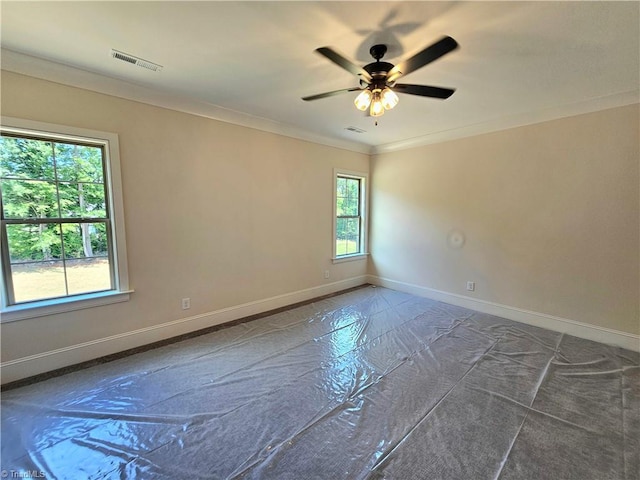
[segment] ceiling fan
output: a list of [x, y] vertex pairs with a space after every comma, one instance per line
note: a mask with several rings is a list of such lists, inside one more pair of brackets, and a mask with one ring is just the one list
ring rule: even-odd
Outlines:
[[328, 46], [316, 49], [316, 51], [347, 71], [359, 77], [360, 87], [342, 89], [301, 98], [307, 101], [316, 100], [348, 92], [360, 91], [354, 102], [357, 108], [362, 111], [369, 109], [369, 114], [374, 117], [382, 116], [385, 110], [393, 108], [398, 102], [398, 97], [395, 92], [434, 98], [445, 99], [451, 96], [455, 90], [446, 88], [422, 85], [395, 83], [399, 78], [412, 72], [434, 61], [457, 48], [458, 44], [453, 38], [446, 36], [410, 58], [396, 65], [381, 60], [387, 51], [387, 46], [383, 44], [374, 45], [370, 49], [370, 53], [375, 60], [361, 68]]

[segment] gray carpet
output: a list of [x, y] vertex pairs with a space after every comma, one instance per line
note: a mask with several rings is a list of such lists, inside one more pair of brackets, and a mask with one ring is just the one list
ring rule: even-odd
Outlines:
[[386, 289], [367, 287], [277, 314], [49, 380], [2, 393], [2, 442], [1, 467], [8, 475], [41, 472], [49, 479], [330, 479], [639, 479], [640, 462], [640, 354]]

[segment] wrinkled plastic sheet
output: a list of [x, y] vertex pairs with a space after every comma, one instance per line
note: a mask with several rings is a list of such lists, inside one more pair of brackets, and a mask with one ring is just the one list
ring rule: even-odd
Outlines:
[[517, 479], [540, 478], [585, 479], [638, 479], [640, 438], [640, 354], [382, 288], [368, 287], [249, 322], [32, 385], [2, 393], [2, 469], [10, 475], [39, 473], [51, 479], [225, 479]]

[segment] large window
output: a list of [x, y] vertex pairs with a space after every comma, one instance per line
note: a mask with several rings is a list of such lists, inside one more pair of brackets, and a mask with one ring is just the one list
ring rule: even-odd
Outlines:
[[[117, 163], [117, 136], [16, 120], [3, 120], [0, 135], [0, 173], [2, 289], [3, 313], [92, 299], [120, 293], [128, 289], [124, 251], [124, 237], [119, 190], [119, 167]], [[24, 124], [48, 129], [26, 128]], [[46, 308], [37, 314], [48, 314]]]
[[366, 254], [366, 198], [365, 191], [367, 175], [353, 172], [335, 171], [335, 214], [334, 259], [347, 258]]

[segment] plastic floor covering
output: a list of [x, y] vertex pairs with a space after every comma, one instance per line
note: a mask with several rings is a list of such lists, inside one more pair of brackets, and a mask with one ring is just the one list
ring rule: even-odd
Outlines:
[[54, 479], [395, 479], [639, 479], [640, 460], [640, 354], [382, 288], [367, 287], [260, 319], [3, 393], [1, 470], [6, 478], [40, 477]]

